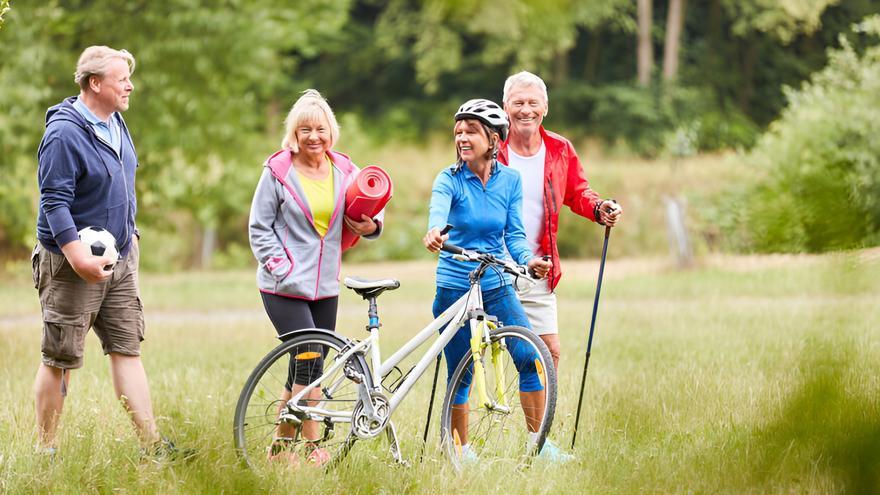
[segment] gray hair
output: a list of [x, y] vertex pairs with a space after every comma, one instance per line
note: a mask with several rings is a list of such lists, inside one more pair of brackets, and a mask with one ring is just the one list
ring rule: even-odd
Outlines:
[[502, 103], [507, 104], [510, 92], [516, 87], [521, 86], [536, 86], [541, 90], [544, 98], [544, 103], [548, 105], [549, 101], [546, 84], [539, 76], [527, 71], [522, 71], [508, 77], [504, 85]]
[[118, 50], [105, 46], [90, 46], [83, 51], [79, 58], [74, 76], [74, 81], [84, 90], [89, 87], [90, 77], [95, 76], [103, 78], [107, 71], [110, 61], [117, 58], [126, 61], [130, 72], [133, 73], [135, 69], [135, 59], [127, 50]]
[[295, 134], [297, 129], [304, 124], [326, 121], [330, 128], [330, 144], [331, 148], [338, 140], [340, 133], [339, 126], [334, 114], [326, 99], [316, 89], [307, 89], [299, 99], [294, 103], [285, 120], [285, 135], [282, 141], [282, 147], [298, 154], [299, 150]]

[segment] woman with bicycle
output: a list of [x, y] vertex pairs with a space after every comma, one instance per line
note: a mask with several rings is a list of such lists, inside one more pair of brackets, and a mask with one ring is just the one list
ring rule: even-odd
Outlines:
[[[516, 263], [526, 265], [539, 278], [545, 277], [553, 264], [532, 255], [526, 240], [521, 218], [522, 188], [519, 172], [496, 162], [498, 146], [506, 137], [509, 125], [507, 115], [496, 103], [483, 99], [474, 99], [463, 104], [455, 114], [454, 139], [458, 162], [440, 172], [433, 184], [429, 216], [429, 229], [422, 242], [430, 252], [438, 252], [447, 240], [462, 248], [490, 254], [503, 259], [506, 255], [505, 246]], [[538, 417], [544, 409], [544, 388], [534, 364], [533, 349], [513, 345], [507, 349], [513, 356], [520, 375], [520, 398], [530, 435], [530, 441], [535, 442], [542, 418]], [[484, 310], [506, 324], [530, 328], [529, 322], [511, 285], [511, 276], [490, 270], [481, 279]], [[432, 311], [436, 317], [467, 292], [470, 286], [468, 277], [476, 263], [456, 260], [449, 252], [441, 252], [436, 273], [436, 293]], [[463, 459], [474, 459], [478, 453], [467, 443], [468, 388], [465, 383], [456, 393], [452, 419], [452, 436], [461, 446], [460, 454]], [[461, 358], [471, 349], [469, 332], [459, 331], [444, 350], [447, 364], [447, 384]], [[456, 226], [447, 234], [442, 233], [446, 225]]]
[[[358, 222], [344, 215], [345, 192], [359, 171], [346, 155], [331, 150], [339, 137], [339, 128], [332, 109], [318, 91], [309, 88], [296, 102], [285, 119], [286, 130], [281, 149], [267, 159], [253, 198], [249, 221], [249, 241], [258, 263], [257, 282], [265, 310], [279, 335], [305, 328], [320, 328], [335, 330], [339, 290], [338, 277], [342, 251], [341, 239], [343, 228], [366, 238], [377, 238], [381, 229], [380, 221], [364, 215]], [[296, 465], [302, 455], [312, 464], [321, 465], [329, 458], [327, 452], [317, 446], [318, 426], [314, 421], [304, 420], [301, 427], [285, 422], [278, 426], [268, 451], [269, 460], [284, 459]], [[292, 351], [287, 379], [280, 393], [279, 411], [291, 397], [321, 375], [326, 350], [316, 346]], [[319, 399], [321, 391], [317, 390], [308, 399]]]

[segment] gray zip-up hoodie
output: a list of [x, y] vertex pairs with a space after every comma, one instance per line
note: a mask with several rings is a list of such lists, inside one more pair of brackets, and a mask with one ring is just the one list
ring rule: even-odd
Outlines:
[[[328, 153], [333, 164], [334, 208], [326, 235], [322, 238], [315, 228], [312, 213], [292, 163], [290, 150], [280, 150], [267, 159], [253, 198], [249, 221], [249, 238], [251, 247], [259, 265], [257, 269], [257, 285], [261, 292], [308, 300], [314, 300], [337, 296], [339, 292], [339, 279], [342, 252], [341, 243], [346, 190], [360, 171], [346, 155], [332, 151]], [[374, 234], [365, 237], [372, 239], [379, 236], [384, 211], [376, 216], [380, 227]]]

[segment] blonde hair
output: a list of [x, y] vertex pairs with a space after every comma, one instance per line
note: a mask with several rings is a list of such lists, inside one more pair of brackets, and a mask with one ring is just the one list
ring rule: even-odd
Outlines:
[[296, 130], [305, 124], [319, 123], [325, 121], [329, 124], [331, 148], [338, 141], [340, 132], [336, 118], [326, 99], [316, 89], [306, 89], [303, 94], [294, 104], [285, 119], [285, 127], [286, 131], [281, 146], [295, 153], [299, 152], [296, 136]]
[[84, 90], [89, 87], [89, 81], [92, 76], [102, 77], [106, 74], [110, 61], [116, 58], [121, 59], [127, 62], [131, 74], [135, 69], [135, 59], [127, 50], [118, 50], [105, 46], [90, 46], [83, 51], [79, 58], [74, 76], [74, 81]]
[[520, 72], [509, 76], [505, 82], [503, 90], [503, 104], [507, 104], [510, 93], [514, 87], [523, 86], [534, 86], [539, 88], [542, 92], [545, 105], [550, 103], [545, 82], [538, 76], [528, 71], [522, 71]]

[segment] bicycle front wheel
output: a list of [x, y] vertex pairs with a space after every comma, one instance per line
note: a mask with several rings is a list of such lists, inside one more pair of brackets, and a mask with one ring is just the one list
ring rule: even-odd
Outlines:
[[[326, 331], [305, 331], [279, 345], [265, 356], [248, 378], [239, 397], [234, 418], [234, 441], [238, 454], [251, 466], [289, 464], [295, 465], [310, 464], [328, 465], [342, 459], [348, 452], [355, 438], [351, 433], [351, 415], [358, 397], [357, 385], [346, 376], [345, 368], [365, 376], [365, 364], [360, 356], [354, 356], [344, 365], [327, 374], [348, 347], [348, 342]], [[286, 401], [320, 376], [320, 385], [303, 399], [299, 404], [319, 408], [326, 413], [316, 420], [290, 416]]]
[[[449, 382], [441, 415], [441, 441], [444, 451], [457, 468], [463, 463], [479, 458], [528, 458], [539, 452], [551, 427], [555, 411], [557, 392], [556, 375], [550, 354], [540, 337], [524, 327], [508, 326], [490, 331], [490, 345], [483, 349], [480, 361], [484, 370], [483, 384], [477, 385], [473, 356], [469, 353], [462, 358]], [[481, 385], [485, 392], [482, 399], [478, 389]]]

